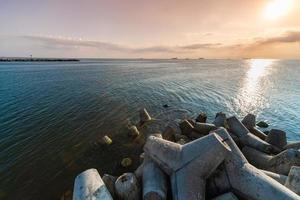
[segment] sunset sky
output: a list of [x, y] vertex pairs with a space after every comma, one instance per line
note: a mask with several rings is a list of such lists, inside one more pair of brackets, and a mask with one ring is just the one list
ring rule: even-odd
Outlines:
[[28, 56], [32, 54], [35, 57], [123, 58], [168, 58], [172, 57], [185, 58], [196, 58], [200, 57], [211, 58], [241, 58], [245, 57], [258, 58], [300, 58], [300, 0], [28, 0], [24, 1], [18, 0], [0, 0], [0, 56]]

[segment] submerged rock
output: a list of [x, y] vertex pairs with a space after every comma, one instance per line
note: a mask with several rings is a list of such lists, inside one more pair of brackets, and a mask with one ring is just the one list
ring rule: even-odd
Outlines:
[[112, 144], [112, 139], [106, 135], [102, 138], [102, 139], [104, 143], [108, 145]]
[[263, 128], [267, 128], [269, 126], [266, 122], [262, 121], [258, 122], [256, 125], [259, 127]]
[[121, 165], [124, 167], [128, 167], [132, 165], [132, 159], [128, 157], [127, 157], [123, 159], [122, 158]]

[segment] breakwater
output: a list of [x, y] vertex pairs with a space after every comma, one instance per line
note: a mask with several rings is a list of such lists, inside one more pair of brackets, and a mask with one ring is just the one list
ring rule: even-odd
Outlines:
[[[256, 126], [267, 128], [268, 124], [262, 121], [256, 123], [256, 116], [252, 114], [247, 114], [241, 122], [236, 116], [227, 117], [225, 113], [220, 112], [216, 114], [215, 118], [212, 122], [208, 122], [205, 113], [200, 113], [196, 119], [187, 118], [178, 123], [176, 127], [167, 127], [164, 131], [152, 127], [156, 120], [151, 117], [145, 108], [140, 113], [140, 120], [138, 124], [128, 126], [128, 135], [134, 141], [139, 140], [144, 151], [140, 157], [140, 166], [133, 172], [127, 172], [118, 177], [108, 174], [103, 174], [102, 179], [96, 169], [89, 169], [76, 176], [74, 186], [73, 200], [84, 200], [93, 199], [110, 200], [114, 199], [127, 200], [164, 200], [168, 199], [181, 200], [203, 200], [207, 199], [214, 200], [236, 200], [240, 199], [247, 200], [264, 200], [268, 199], [281, 200], [300, 200], [300, 186], [300, 141], [288, 143], [285, 131], [277, 129], [262, 132]], [[102, 140], [104, 144], [111, 145], [112, 141], [105, 136]], [[130, 162], [125, 166], [121, 160], [122, 167], [127, 167], [132, 163]], [[145, 127], [150, 127], [147, 131], [143, 131]]]
[[79, 59], [67, 58], [0, 58], [0, 62], [76, 62], [80, 61]]

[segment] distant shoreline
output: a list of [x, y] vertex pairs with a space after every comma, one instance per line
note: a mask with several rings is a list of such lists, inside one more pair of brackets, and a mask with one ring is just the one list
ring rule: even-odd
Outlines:
[[77, 59], [61, 58], [0, 58], [0, 62], [78, 62], [81, 60]]

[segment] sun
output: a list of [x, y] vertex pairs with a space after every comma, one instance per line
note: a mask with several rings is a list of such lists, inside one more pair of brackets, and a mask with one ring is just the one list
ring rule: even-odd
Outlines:
[[264, 13], [264, 17], [269, 20], [273, 20], [278, 18], [286, 14], [292, 6], [293, 0], [273, 0], [269, 2], [269, 3], [265, 9]]

